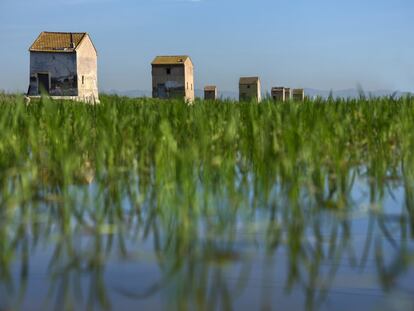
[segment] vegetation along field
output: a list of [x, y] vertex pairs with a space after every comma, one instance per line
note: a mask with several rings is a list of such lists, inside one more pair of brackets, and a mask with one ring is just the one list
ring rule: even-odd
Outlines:
[[100, 105], [95, 106], [69, 102], [50, 101], [46, 98], [26, 104], [20, 96], [0, 95], [0, 310], [77, 310], [86, 308], [93, 310], [302, 310], [414, 310], [414, 272], [414, 98], [396, 99], [318, 100], [301, 103], [276, 103], [196, 102], [191, 107], [180, 101], [163, 101], [102, 96]]

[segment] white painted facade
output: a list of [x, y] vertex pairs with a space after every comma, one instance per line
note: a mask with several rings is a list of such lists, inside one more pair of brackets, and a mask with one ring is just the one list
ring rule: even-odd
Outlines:
[[98, 101], [99, 103], [98, 83], [97, 70], [98, 66], [97, 61], [97, 53], [93, 44], [88, 35], [87, 36], [79, 47], [76, 51], [77, 68], [78, 84], [78, 97], [83, 100], [95, 102]]

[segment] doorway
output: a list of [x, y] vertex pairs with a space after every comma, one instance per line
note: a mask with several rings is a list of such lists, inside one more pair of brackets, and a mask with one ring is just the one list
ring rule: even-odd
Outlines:
[[40, 94], [44, 93], [49, 94], [50, 88], [50, 84], [49, 73], [39, 73], [37, 74], [38, 82], [38, 88], [39, 94]]

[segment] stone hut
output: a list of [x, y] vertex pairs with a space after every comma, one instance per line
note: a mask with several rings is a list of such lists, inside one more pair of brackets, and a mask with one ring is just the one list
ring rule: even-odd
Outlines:
[[274, 101], [280, 101], [284, 102], [285, 100], [285, 87], [273, 87], [271, 90], [271, 95]]
[[164, 99], [175, 98], [182, 98], [189, 102], [193, 102], [195, 97], [194, 92], [194, 81], [193, 64], [189, 56], [157, 56], [152, 63], [152, 92], [153, 98], [160, 98]]
[[262, 101], [261, 100], [261, 85], [259, 77], [241, 77], [239, 81], [239, 101], [250, 101], [254, 100], [258, 102]]
[[217, 88], [216, 86], [206, 86], [204, 89], [204, 99], [207, 100], [217, 100], [218, 95]]
[[304, 101], [305, 98], [304, 89], [293, 89], [292, 92], [292, 99], [295, 101]]
[[290, 100], [292, 96], [290, 88], [281, 86], [279, 87], [273, 87], [271, 93], [273, 100], [280, 101], [285, 102], [283, 101], [288, 101]]
[[42, 32], [29, 49], [30, 55], [30, 81], [27, 96], [32, 97], [40, 96], [43, 93], [47, 94], [54, 98], [68, 99], [93, 103], [99, 103], [97, 68], [97, 51], [87, 33], [47, 32]]

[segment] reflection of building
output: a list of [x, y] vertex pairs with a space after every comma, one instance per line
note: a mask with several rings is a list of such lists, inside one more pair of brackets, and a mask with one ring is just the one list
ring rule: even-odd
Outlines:
[[42, 32], [29, 49], [30, 53], [30, 83], [28, 92], [28, 96], [38, 96], [43, 92], [53, 97], [57, 97], [90, 102], [99, 102], [98, 94], [97, 71], [97, 52], [88, 34], [83, 33]]
[[[52, 186], [60, 186], [64, 184], [64, 177], [58, 165], [46, 157], [40, 161], [43, 163], [39, 166], [38, 175], [38, 180], [40, 184]], [[72, 185], [87, 185], [92, 184], [95, 178], [95, 174], [96, 170], [93, 162], [87, 159], [83, 159], [79, 161], [79, 166], [73, 169], [66, 178], [66, 183], [68, 176], [70, 180]]]
[[204, 89], [204, 99], [207, 100], [216, 100], [217, 98], [217, 87], [215, 86], [206, 86]]
[[152, 63], [152, 93], [154, 98], [183, 98], [187, 101], [194, 101], [194, 83], [193, 64], [189, 56], [157, 56]]
[[77, 171], [74, 175], [75, 184], [80, 185], [86, 185], [90, 184], [94, 181], [95, 175], [95, 168], [91, 161], [89, 160], [84, 160], [81, 164], [79, 171]]
[[305, 98], [304, 89], [293, 89], [292, 92], [292, 97], [294, 101], [304, 101]]
[[259, 77], [241, 77], [239, 81], [239, 100], [242, 101], [250, 101], [254, 100], [258, 102], [262, 101], [261, 100], [261, 86]]

